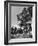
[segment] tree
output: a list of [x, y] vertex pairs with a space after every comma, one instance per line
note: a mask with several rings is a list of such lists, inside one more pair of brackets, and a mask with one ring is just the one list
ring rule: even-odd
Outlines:
[[[28, 27], [27, 25], [29, 25], [26, 23], [32, 20], [32, 7], [28, 7], [27, 9], [25, 8], [23, 8], [22, 12], [19, 14], [17, 16], [18, 21], [21, 21], [21, 23], [17, 25], [21, 26], [19, 27], [23, 27], [23, 26], [27, 28], [23, 28], [26, 29], [26, 32]], [[28, 31], [30, 31], [29, 29]], [[30, 27], [29, 28], [30, 30]]]

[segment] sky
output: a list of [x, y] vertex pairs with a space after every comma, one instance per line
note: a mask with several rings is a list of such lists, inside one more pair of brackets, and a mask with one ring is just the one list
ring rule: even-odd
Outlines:
[[14, 6], [11, 6], [11, 28], [12, 26], [17, 24], [17, 14], [20, 14], [22, 11], [24, 7], [22, 6], [23, 7], [17, 6], [18, 7]]

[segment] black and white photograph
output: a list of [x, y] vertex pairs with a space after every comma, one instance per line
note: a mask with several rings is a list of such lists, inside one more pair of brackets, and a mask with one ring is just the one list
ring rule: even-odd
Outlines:
[[5, 37], [4, 35], [5, 41], [4, 40], [5, 44], [11, 44], [12, 42], [12, 44], [16, 43], [14, 44], [25, 43], [36, 43], [37, 41], [37, 2], [30, 2], [16, 1], [5, 1], [4, 5], [5, 13]]

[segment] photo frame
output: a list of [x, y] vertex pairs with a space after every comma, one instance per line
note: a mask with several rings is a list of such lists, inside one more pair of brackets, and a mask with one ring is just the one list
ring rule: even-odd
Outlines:
[[28, 44], [33, 43], [37, 43], [37, 2], [33, 2], [29, 1], [31, 2], [25, 1], [5, 1], [4, 4], [4, 44], [8, 45], [9, 44], [27, 44], [30, 43]]

